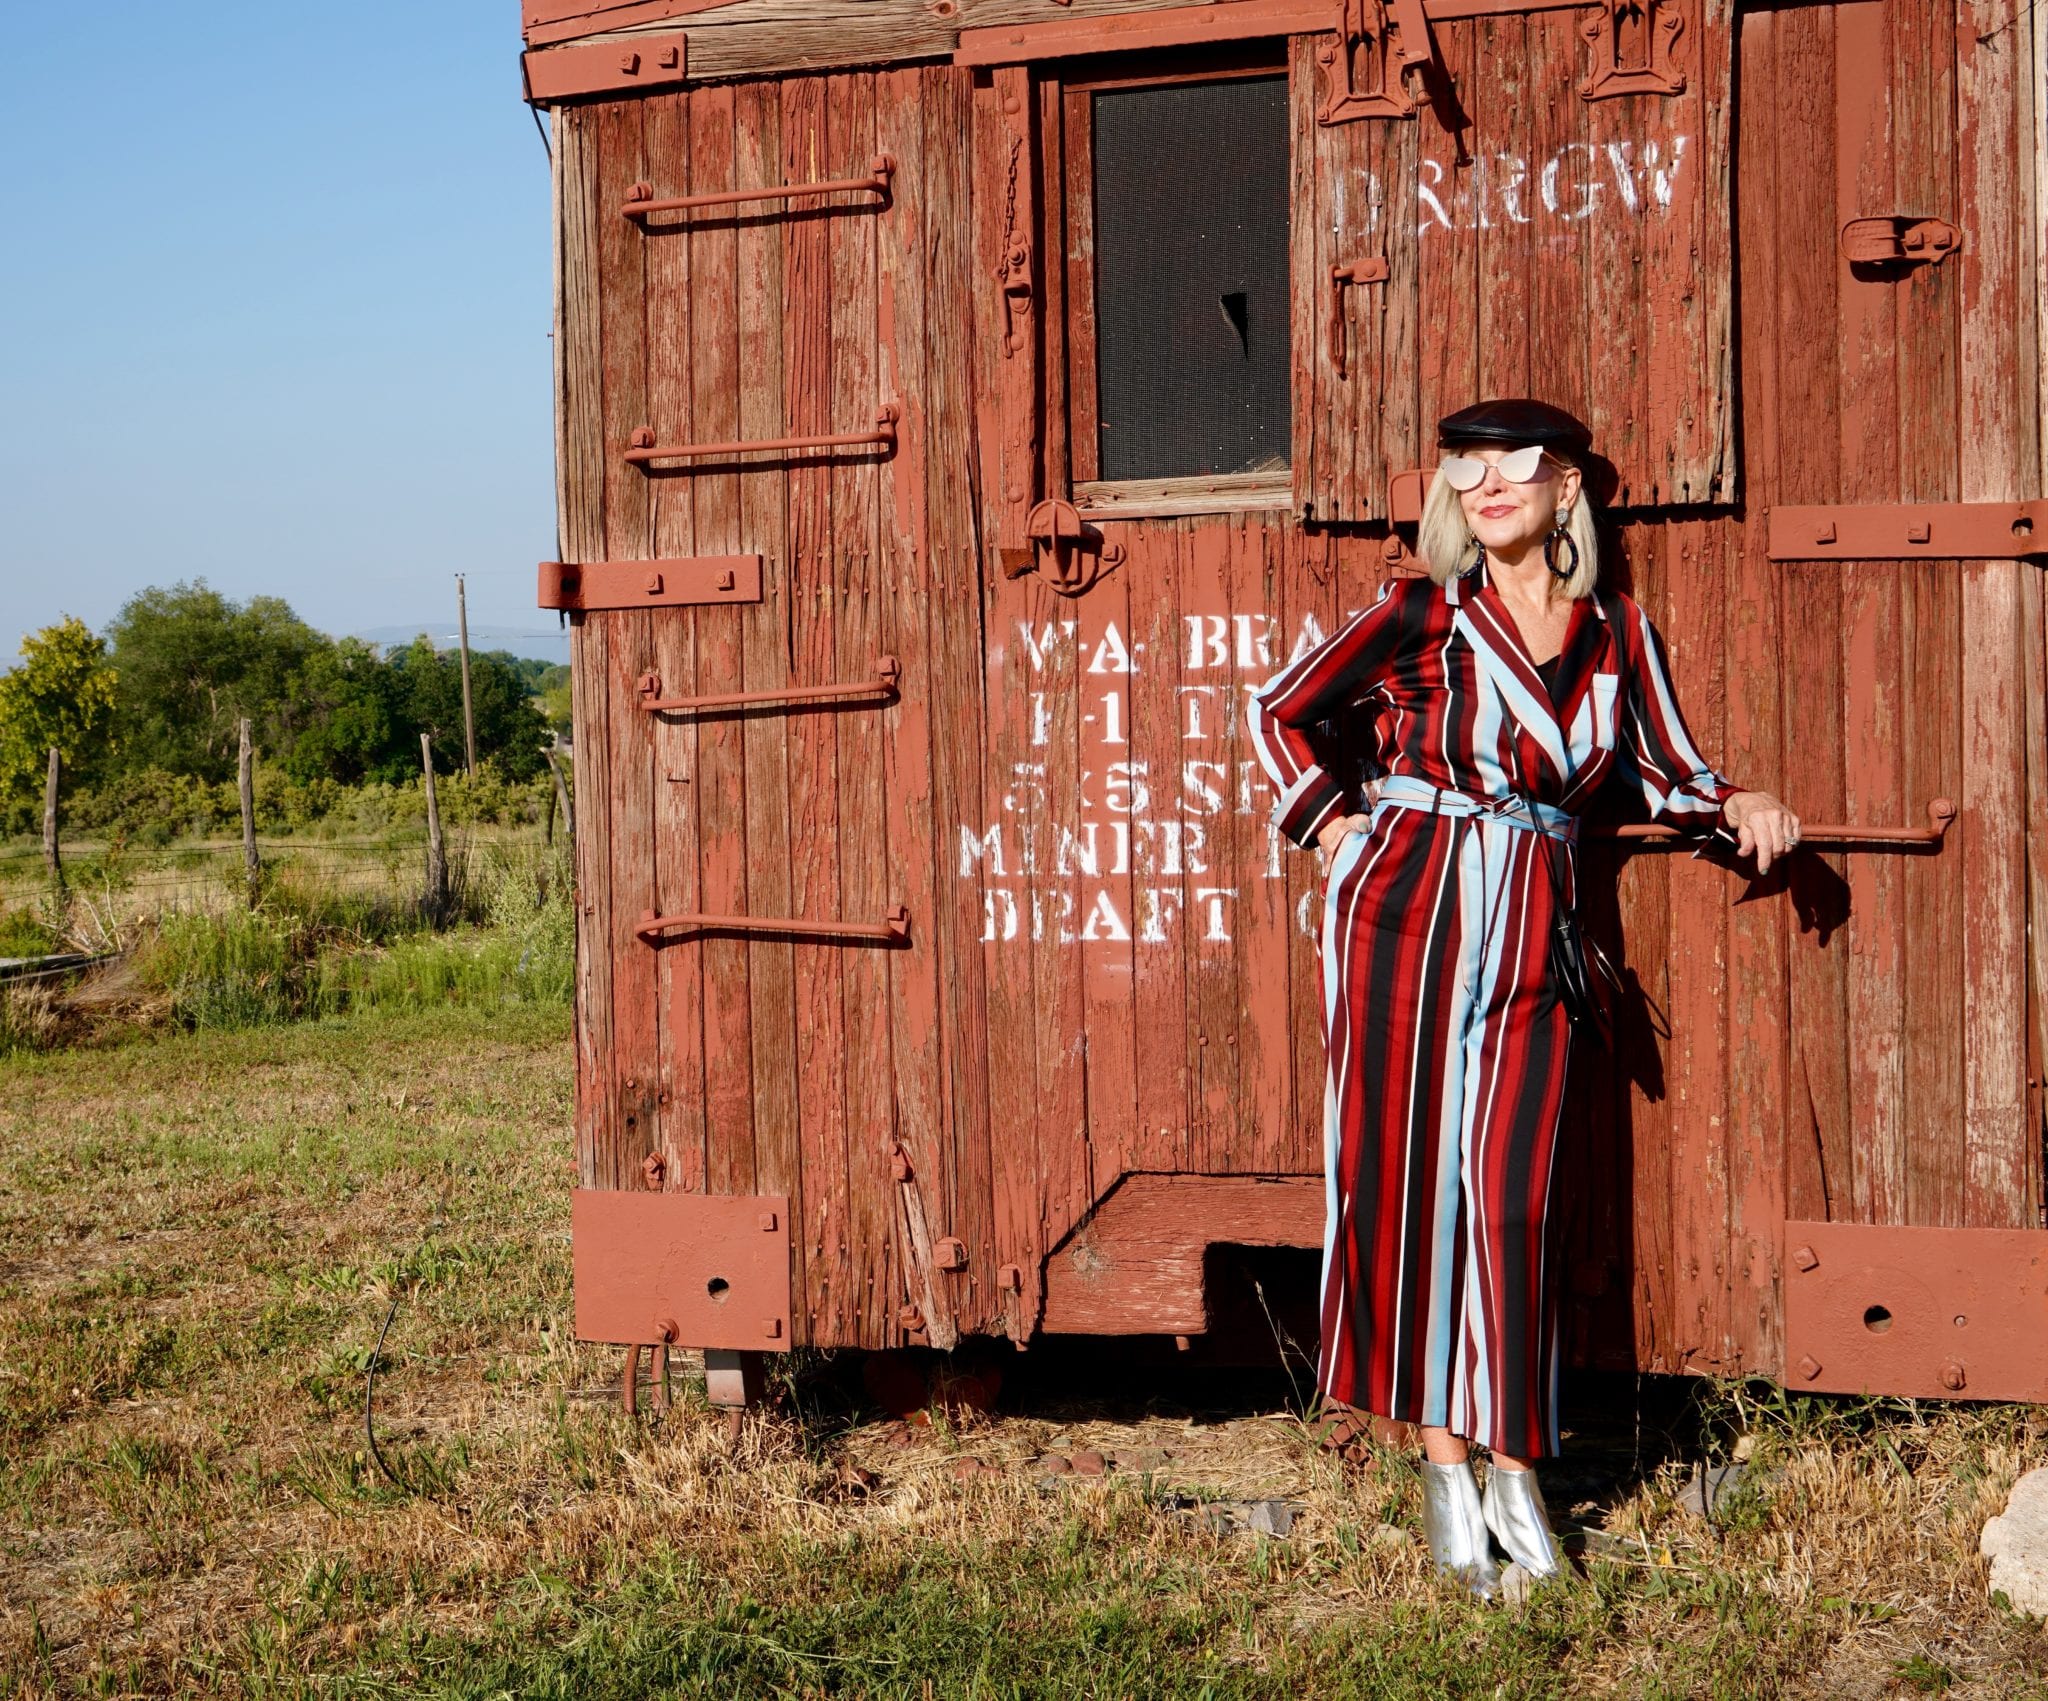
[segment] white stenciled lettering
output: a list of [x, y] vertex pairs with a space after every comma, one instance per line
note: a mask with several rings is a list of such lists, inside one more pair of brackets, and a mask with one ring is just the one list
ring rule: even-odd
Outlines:
[[1083, 943], [1101, 940], [1129, 942], [1130, 934], [1107, 890], [1098, 890], [1095, 894], [1078, 936]]
[[1183, 764], [1183, 786], [1180, 806], [1184, 812], [1196, 815], [1220, 813], [1226, 808], [1225, 797], [1202, 776], [1209, 773], [1221, 777], [1227, 776], [1227, 765], [1223, 762], [1190, 760]]
[[1573, 154], [1585, 154], [1589, 166], [1597, 160], [1597, 152], [1590, 143], [1568, 143], [1546, 163], [1540, 181], [1541, 198], [1546, 209], [1550, 214], [1567, 221], [1581, 220], [1591, 215], [1598, 203], [1600, 184], [1595, 180], [1583, 177], [1567, 185], [1567, 192], [1575, 188], [1581, 196], [1577, 206], [1569, 209], [1561, 204], [1559, 188], [1560, 175]]
[[1210, 736], [1205, 719], [1205, 706], [1223, 687], [1215, 685], [1182, 685], [1176, 688], [1183, 705], [1182, 741], [1204, 741]]
[[1104, 693], [1101, 708], [1103, 732], [1101, 742], [1106, 745], [1127, 743], [1123, 730], [1122, 697], [1121, 691], [1111, 690]]
[[1015, 939], [1019, 931], [1019, 909], [1014, 894], [1006, 889], [990, 888], [983, 893], [985, 924], [981, 942], [990, 943]]
[[1631, 213], [1640, 212], [1640, 199], [1637, 192], [1636, 169], [1632, 161], [1633, 145], [1626, 141], [1608, 142], [1605, 150], [1613, 181], [1625, 207]]
[[1019, 622], [1019, 631], [1029, 655], [1033, 671], [1042, 671], [1062, 640], [1071, 643], [1077, 630], [1078, 622], [1069, 620], [1043, 626], [1035, 632], [1027, 623]]
[[1031, 696], [1031, 745], [1044, 746], [1050, 742], [1051, 713], [1047, 703], [1047, 693], [1033, 692]]
[[1235, 888], [1197, 887], [1194, 894], [1195, 900], [1205, 909], [1207, 925], [1202, 935], [1203, 942], [1229, 943], [1231, 939], [1224, 905], [1236, 897]]
[[1230, 659], [1229, 640], [1229, 618], [1224, 615], [1184, 615], [1189, 637], [1186, 665], [1191, 671], [1208, 667], [1228, 667]]
[[1129, 815], [1143, 813], [1150, 805], [1150, 790], [1147, 782], [1148, 764], [1144, 762], [1117, 762], [1109, 764], [1105, 784], [1104, 807], [1112, 812]]
[[1432, 219], [1445, 230], [1457, 228], [1435, 191], [1444, 181], [1444, 169], [1440, 161], [1426, 157], [1419, 161], [1418, 196], [1424, 212], [1418, 225], [1418, 235], [1427, 235]]
[[1181, 895], [1177, 888], [1146, 887], [1140, 894], [1138, 908], [1140, 923], [1140, 943], [1163, 944], [1169, 942], [1168, 927], [1177, 928], [1180, 911]]
[[961, 877], [972, 877], [985, 859], [990, 871], [1000, 878], [1006, 874], [1001, 823], [989, 827], [984, 835], [977, 836], [972, 828], [963, 824], [959, 829], [959, 873]]
[[1653, 197], [1660, 208], [1668, 208], [1672, 205], [1676, 178], [1686, 150], [1687, 138], [1681, 134], [1671, 138], [1667, 160], [1655, 140], [1647, 141], [1642, 150], [1644, 165], [1650, 175]]
[[1092, 674], [1109, 672], [1128, 674], [1136, 672], [1122, 637], [1114, 621], [1107, 623], [1102, 637], [1094, 648], [1086, 671]]

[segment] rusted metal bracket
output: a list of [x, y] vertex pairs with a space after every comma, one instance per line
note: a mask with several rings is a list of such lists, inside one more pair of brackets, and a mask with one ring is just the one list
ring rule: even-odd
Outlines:
[[804, 450], [879, 447], [893, 455], [897, 444], [896, 424], [901, 412], [894, 402], [881, 405], [873, 431], [712, 443], [660, 444], [650, 426], [635, 428], [623, 461], [644, 467], [657, 461], [727, 457], [747, 454]]
[[626, 45], [618, 42], [580, 46], [557, 47], [521, 54], [525, 101], [541, 106], [580, 97], [680, 86], [687, 81], [687, 44], [683, 33], [649, 35]]
[[1385, 284], [1390, 275], [1388, 261], [1377, 257], [1347, 264], [1333, 265], [1330, 269], [1330, 313], [1328, 325], [1329, 354], [1335, 373], [1341, 379], [1348, 376], [1348, 336], [1344, 293], [1347, 285]]
[[1121, 564], [1126, 554], [1121, 544], [1106, 543], [1098, 529], [1082, 519], [1074, 505], [1058, 498], [1037, 502], [1028, 515], [1025, 532], [1032, 546], [1031, 553], [1004, 557], [1004, 570], [1011, 579], [1035, 570], [1058, 594], [1071, 597], [1084, 593], [1106, 573]]
[[1675, 45], [1685, 28], [1683, 0], [1604, 0], [1582, 26], [1582, 32], [1592, 49], [1592, 68], [1579, 87], [1583, 99], [1594, 100], [1641, 94], [1677, 95], [1685, 91], [1686, 78], [1675, 66]]
[[1318, 123], [1326, 126], [1370, 118], [1405, 119], [1414, 117], [1415, 103], [1405, 87], [1404, 72], [1411, 66], [1427, 66], [1436, 56], [1421, 0], [1344, 0], [1336, 33], [1318, 54], [1328, 73], [1328, 94], [1318, 113]]
[[1795, 1389], [1918, 1397], [2048, 1401], [2048, 1230], [1894, 1227], [1789, 1220], [1785, 1225], [1785, 1384]]
[[1773, 507], [1769, 512], [1767, 550], [1772, 560], [1836, 560], [1981, 559], [2018, 560], [2048, 558], [2048, 500], [2022, 502]]
[[539, 565], [538, 606], [545, 609], [586, 611], [658, 606], [685, 606], [760, 602], [762, 598], [761, 557], [758, 553], [723, 556], [581, 563], [544, 562]]
[[636, 681], [641, 709], [648, 712], [681, 712], [728, 708], [776, 702], [810, 702], [897, 695], [902, 667], [892, 655], [878, 656], [873, 678], [827, 685], [799, 686], [683, 697], [661, 697], [661, 679], [655, 672], [642, 673]]
[[715, 932], [871, 940], [894, 944], [908, 942], [910, 921], [907, 909], [899, 905], [878, 923], [815, 920], [802, 917], [765, 917], [691, 912], [662, 916], [651, 910], [643, 912], [634, 930], [635, 937], [650, 946], [671, 935]]
[[1903, 267], [1924, 263], [1937, 264], [1962, 247], [1962, 233], [1944, 220], [1901, 215], [1851, 219], [1840, 231], [1840, 250], [1851, 264]]
[[[1799, 831], [1799, 849], [1815, 849], [1830, 846], [1891, 846], [1939, 850], [1957, 814], [1957, 806], [1947, 798], [1935, 798], [1925, 807], [1929, 823], [1925, 828], [1889, 827], [1802, 822]], [[1620, 841], [1634, 849], [1687, 848], [1699, 844], [1699, 837], [1662, 824], [1632, 823], [1587, 828], [1583, 836], [1590, 841]]]
[[572, 1195], [572, 1237], [577, 1339], [621, 1344], [682, 1345], [786, 1351], [790, 1343], [790, 1237], [787, 1198], [779, 1196], [728, 1196], [577, 1189]]
[[889, 204], [894, 163], [888, 154], [878, 154], [872, 159], [869, 177], [714, 192], [688, 196], [656, 199], [652, 185], [642, 180], [630, 186], [620, 214], [629, 219], [641, 219], [649, 215], [760, 202], [783, 201], [841, 193], [870, 193], [877, 198], [871, 205], [878, 210]]

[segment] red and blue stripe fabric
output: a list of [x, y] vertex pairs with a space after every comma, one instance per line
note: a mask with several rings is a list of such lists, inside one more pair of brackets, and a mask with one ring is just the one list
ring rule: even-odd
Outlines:
[[1518, 1458], [1557, 1451], [1558, 1291], [1546, 1226], [1571, 1029], [1549, 977], [1548, 938], [1558, 903], [1572, 901], [1574, 821], [1610, 774], [1637, 788], [1657, 819], [1707, 828], [1735, 788], [1706, 765], [1684, 726], [1659, 635], [1636, 604], [1612, 593], [1575, 603], [1552, 687], [1547, 686], [1482, 564], [1441, 587], [1428, 579], [1390, 580], [1375, 604], [1254, 692], [1248, 725], [1256, 752], [1279, 794], [1275, 823], [1297, 845], [1361, 804], [1317, 757], [1337, 727], [1372, 726], [1366, 771], [1395, 783], [1371, 811], [1371, 827], [1340, 842], [1328, 874], [1319, 945], [1324, 985], [1326, 1214], [1318, 1387], [1327, 1397], [1399, 1420], [1443, 1426]]

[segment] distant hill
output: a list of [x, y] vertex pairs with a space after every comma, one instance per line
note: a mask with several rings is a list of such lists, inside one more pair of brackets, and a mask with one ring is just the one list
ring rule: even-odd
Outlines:
[[[472, 651], [503, 650], [516, 656], [565, 665], [570, 660], [569, 635], [566, 630], [524, 629], [471, 624], [469, 635]], [[389, 625], [355, 631], [351, 636], [388, 648], [408, 646], [420, 633], [426, 633], [439, 649], [456, 649], [459, 640], [452, 620], [405, 625]]]

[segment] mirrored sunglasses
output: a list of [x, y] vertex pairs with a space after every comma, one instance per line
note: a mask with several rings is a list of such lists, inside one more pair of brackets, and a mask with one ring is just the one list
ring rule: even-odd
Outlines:
[[[1545, 457], [1545, 450], [1539, 443], [1514, 448], [1492, 464], [1506, 481], [1525, 485], [1534, 480]], [[1440, 463], [1439, 472], [1453, 489], [1460, 492], [1470, 491], [1483, 484], [1490, 463], [1472, 456], [1454, 454], [1445, 456]]]

